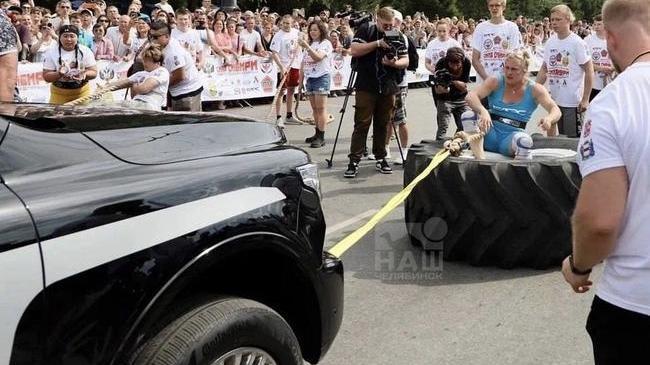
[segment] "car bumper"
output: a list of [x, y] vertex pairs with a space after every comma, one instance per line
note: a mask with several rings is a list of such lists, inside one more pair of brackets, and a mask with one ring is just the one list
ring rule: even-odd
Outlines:
[[343, 265], [341, 260], [337, 257], [327, 252], [324, 252], [322, 265], [318, 273], [319, 278], [322, 285], [322, 289], [320, 297], [321, 319], [322, 325], [320, 358], [322, 358], [329, 349], [335, 338], [341, 325], [343, 316], [344, 294], [344, 284]]

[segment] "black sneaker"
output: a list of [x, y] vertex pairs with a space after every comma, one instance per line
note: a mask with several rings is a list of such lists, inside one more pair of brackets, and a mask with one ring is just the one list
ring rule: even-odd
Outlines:
[[386, 159], [385, 158], [381, 160], [378, 160], [376, 163], [376, 169], [383, 174], [392, 174], [393, 171]]
[[308, 137], [305, 139], [305, 143], [311, 143], [318, 135], [318, 130], [316, 127], [314, 135], [310, 137]]
[[355, 178], [359, 171], [358, 162], [353, 162], [351, 161], [348, 165], [348, 167], [346, 171], [344, 173], [344, 177], [347, 178]]
[[319, 148], [325, 145], [324, 132], [319, 131], [318, 130], [317, 135], [311, 142], [310, 148]]

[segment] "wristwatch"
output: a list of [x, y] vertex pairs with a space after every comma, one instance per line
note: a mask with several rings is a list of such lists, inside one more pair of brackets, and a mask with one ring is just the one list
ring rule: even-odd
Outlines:
[[586, 270], [582, 271], [578, 269], [574, 266], [574, 262], [573, 257], [572, 255], [569, 255], [569, 261], [571, 270], [573, 274], [580, 275], [586, 275], [591, 273], [592, 271], [592, 269], [590, 268]]

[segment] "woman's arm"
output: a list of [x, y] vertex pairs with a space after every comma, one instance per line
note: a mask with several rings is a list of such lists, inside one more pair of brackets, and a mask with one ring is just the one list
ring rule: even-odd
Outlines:
[[487, 131], [491, 127], [492, 123], [489, 111], [481, 104], [481, 99], [485, 98], [498, 88], [498, 80], [494, 77], [489, 77], [475, 89], [469, 92], [466, 98], [468, 105], [478, 116], [479, 122], [479, 126], [483, 131]]
[[133, 96], [142, 94], [146, 94], [150, 92], [154, 89], [159, 86], [159, 82], [156, 78], [150, 77], [151, 78], [147, 78], [144, 82], [137, 84], [133, 84], [131, 87], [131, 95]]

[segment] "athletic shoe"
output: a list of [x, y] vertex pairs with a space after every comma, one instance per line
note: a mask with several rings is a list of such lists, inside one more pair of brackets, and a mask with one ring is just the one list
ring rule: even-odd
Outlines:
[[305, 143], [311, 143], [318, 135], [318, 130], [319, 129], [315, 128], [315, 133], [311, 137], [307, 137], [305, 140]]
[[286, 117], [285, 123], [292, 125], [300, 125], [303, 123], [301, 122], [294, 117], [292, 116], [287, 118]]
[[378, 160], [376, 163], [376, 169], [383, 174], [392, 174], [393, 171], [386, 159], [385, 158], [381, 160]]
[[347, 178], [355, 178], [359, 171], [358, 162], [354, 162], [350, 161], [350, 162], [347, 169], [344, 173], [344, 177]]
[[324, 135], [324, 131], [318, 131], [316, 136], [311, 142], [310, 148], [319, 148], [325, 145]]
[[408, 148], [401, 148], [402, 153], [401, 154], [395, 161], [394, 164], [397, 165], [401, 165], [403, 164], [402, 155], [403, 157], [405, 162], [406, 158], [407, 158]]
[[285, 128], [285, 123], [283, 119], [284, 118], [277, 118], [276, 121], [276, 126], [283, 129]]

